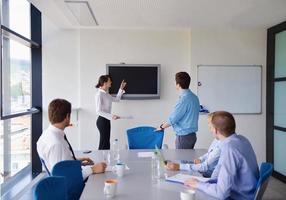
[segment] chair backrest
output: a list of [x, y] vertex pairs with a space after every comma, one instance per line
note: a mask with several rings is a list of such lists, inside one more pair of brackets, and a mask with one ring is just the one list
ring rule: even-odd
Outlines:
[[67, 193], [66, 182], [64, 177], [47, 177], [41, 180], [40, 180], [33, 191], [33, 200], [67, 200]]
[[262, 163], [260, 167], [260, 176], [257, 184], [257, 188], [255, 198], [255, 200], [261, 200], [264, 193], [267, 187], [269, 180], [270, 177], [273, 171], [273, 165], [270, 163]]
[[81, 162], [77, 160], [64, 160], [66, 161], [57, 162], [59, 163], [55, 164], [52, 170], [52, 176], [62, 176], [66, 178], [67, 189], [68, 199], [71, 200], [77, 200], [79, 199], [84, 187], [84, 183], [82, 175]]
[[40, 160], [45, 169], [45, 170], [48, 174], [48, 176], [51, 176], [50, 172], [47, 167], [44, 160], [41, 158], [40, 159]]
[[156, 146], [160, 149], [162, 148], [162, 145], [164, 133], [163, 131], [155, 132], [155, 128], [154, 127], [144, 126], [140, 126], [142, 127], [138, 127], [130, 129], [127, 130], [127, 134], [129, 149], [155, 149], [155, 145]]

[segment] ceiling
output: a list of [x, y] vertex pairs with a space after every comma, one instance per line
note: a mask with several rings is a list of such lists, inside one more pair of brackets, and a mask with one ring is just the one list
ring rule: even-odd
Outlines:
[[86, 5], [82, 6], [85, 16], [80, 20], [76, 17], [78, 13], [70, 8], [66, 0], [29, 0], [46, 15], [62, 27], [77, 28], [85, 28], [89, 27], [100, 28], [173, 28], [209, 29], [232, 28], [239, 29], [262, 28], [268, 28], [286, 20], [286, 0], [68, 0], [71, 1], [82, 1], [87, 2], [95, 17], [98, 25], [94, 22]]

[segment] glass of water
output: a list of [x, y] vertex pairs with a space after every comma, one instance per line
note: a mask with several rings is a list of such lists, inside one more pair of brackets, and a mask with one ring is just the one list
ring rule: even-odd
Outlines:
[[111, 155], [109, 150], [105, 150], [107, 151], [103, 151], [103, 158], [104, 162], [108, 165], [110, 165], [111, 159]]

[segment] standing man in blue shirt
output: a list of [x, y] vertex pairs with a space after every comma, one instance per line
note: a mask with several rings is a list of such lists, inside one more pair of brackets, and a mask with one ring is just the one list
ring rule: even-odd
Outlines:
[[175, 74], [176, 88], [181, 94], [176, 104], [174, 109], [168, 118], [167, 122], [162, 123], [157, 130], [162, 130], [171, 126], [172, 126], [176, 134], [176, 149], [193, 149], [197, 139], [196, 134], [198, 127], [198, 122], [200, 106], [198, 97], [189, 89], [190, 81], [191, 83], [191, 78], [187, 72], [179, 72]]
[[186, 181], [185, 184], [193, 188], [198, 189], [218, 199], [227, 199], [252, 200], [255, 196], [256, 187], [259, 176], [259, 172], [255, 153], [249, 141], [244, 136], [235, 134], [235, 121], [231, 113], [223, 111], [214, 112], [212, 119], [212, 124], [214, 128], [214, 132], [221, 142], [221, 154], [217, 165], [213, 173], [210, 181], [206, 182], [200, 182], [196, 179], [193, 178]]

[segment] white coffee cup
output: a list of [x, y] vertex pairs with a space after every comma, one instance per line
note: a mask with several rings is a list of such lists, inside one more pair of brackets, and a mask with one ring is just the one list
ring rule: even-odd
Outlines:
[[123, 177], [124, 175], [125, 170], [126, 166], [125, 164], [121, 163], [117, 163], [113, 168], [114, 173], [116, 173], [118, 177]]
[[181, 200], [195, 200], [195, 191], [193, 190], [186, 190], [181, 192], [180, 191], [180, 196]]
[[117, 191], [117, 184], [119, 182], [115, 179], [109, 179], [105, 181], [104, 189], [104, 193], [107, 198], [111, 198], [115, 196]]

